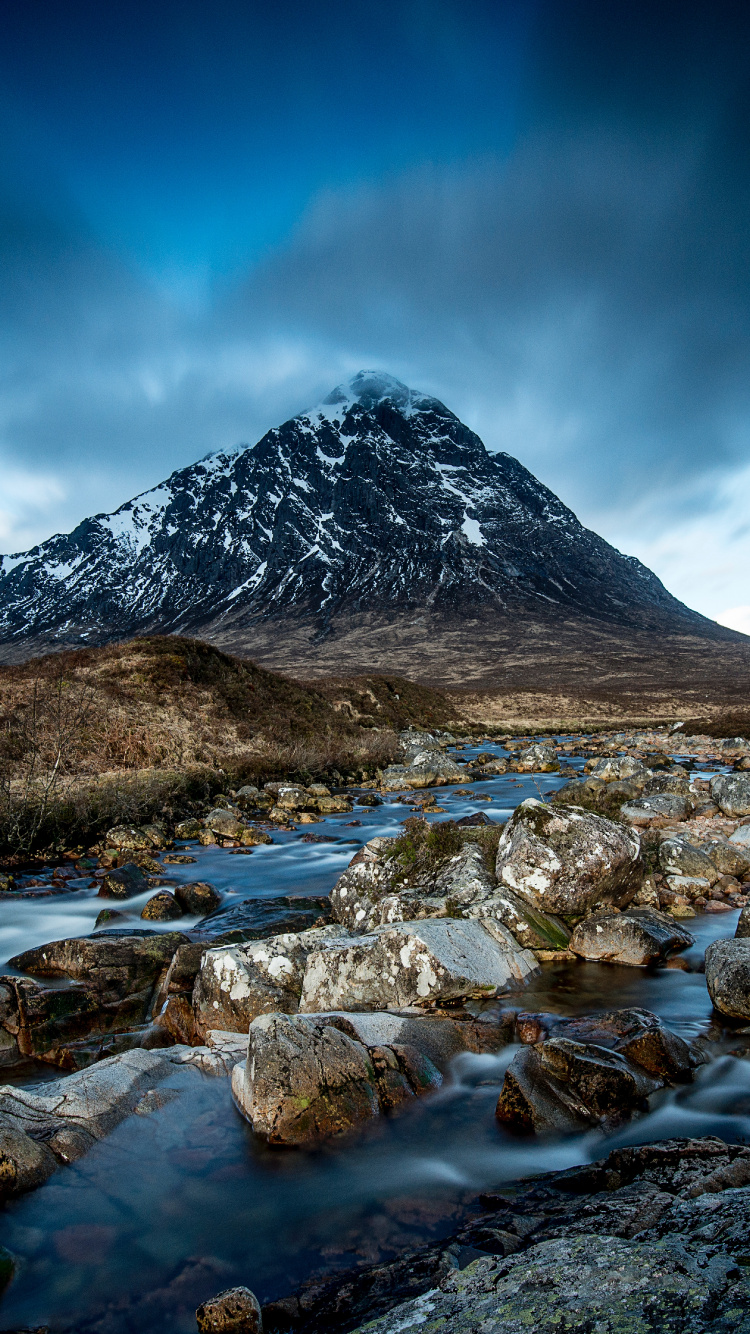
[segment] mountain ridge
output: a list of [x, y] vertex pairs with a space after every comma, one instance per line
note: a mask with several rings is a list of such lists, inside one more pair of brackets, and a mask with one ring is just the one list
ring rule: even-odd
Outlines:
[[578, 621], [642, 631], [676, 632], [715, 640], [744, 639], [685, 607], [637, 559], [623, 555], [581, 524], [571, 511], [509, 453], [495, 454], [439, 400], [412, 390], [384, 373], [362, 371], [320, 403], [268, 432], [254, 445], [219, 451], [181, 470], [108, 514], [98, 514], [27, 552], [0, 559], [0, 657], [7, 661], [41, 650], [100, 643], [144, 633], [198, 634], [252, 656], [254, 642], [273, 658], [273, 638], [302, 625], [313, 665], [316, 645], [364, 616], [395, 625], [414, 613], [458, 623], [478, 615], [488, 621]]

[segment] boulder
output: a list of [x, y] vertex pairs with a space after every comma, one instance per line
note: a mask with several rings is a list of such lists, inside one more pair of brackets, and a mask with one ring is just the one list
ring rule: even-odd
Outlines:
[[701, 877], [697, 877], [674, 875], [668, 875], [666, 879], [668, 888], [671, 893], [682, 896], [690, 900], [709, 897], [711, 890], [711, 886], [708, 880]]
[[288, 933], [239, 945], [209, 949], [203, 954], [193, 994], [193, 1008], [197, 1031], [201, 1033], [211, 1028], [247, 1033], [250, 1024], [258, 1015], [273, 1012], [294, 1013], [298, 1010], [307, 957], [330, 941], [337, 943], [348, 939], [348, 933], [340, 927], [323, 926], [298, 933]]
[[174, 886], [174, 896], [179, 906], [184, 913], [200, 917], [204, 917], [213, 912], [220, 907], [222, 900], [218, 891], [210, 883], [198, 881]]
[[621, 816], [635, 827], [646, 826], [664, 820], [675, 820], [679, 821], [687, 819], [692, 809], [692, 804], [688, 798], [675, 794], [667, 793], [657, 794], [650, 796], [644, 796], [628, 802], [621, 807]]
[[495, 1114], [501, 1123], [526, 1132], [571, 1131], [598, 1124], [614, 1127], [644, 1106], [646, 1097], [660, 1087], [660, 1083], [638, 1068], [620, 1053], [598, 1044], [554, 1036], [541, 1043], [521, 1048], [506, 1072]]
[[672, 837], [662, 840], [659, 849], [659, 864], [662, 871], [669, 876], [677, 876], [702, 879], [712, 886], [718, 880], [720, 874], [711, 858], [704, 851], [681, 839]]
[[714, 776], [710, 782], [711, 796], [724, 814], [735, 818], [750, 815], [750, 773], [719, 774]]
[[467, 906], [466, 913], [468, 917], [480, 916], [484, 918], [491, 918], [503, 924], [522, 947], [528, 950], [564, 950], [569, 947], [570, 931], [560, 917], [541, 911], [526, 903], [517, 893], [501, 884], [479, 904]]
[[750, 838], [746, 844], [730, 839], [715, 838], [701, 845], [701, 851], [709, 858], [716, 869], [722, 875], [729, 875], [739, 878], [750, 873]]
[[353, 940], [330, 943], [309, 955], [305, 969], [300, 1006], [300, 1013], [334, 1010], [376, 1010], [396, 1006], [437, 1004], [464, 997], [491, 996], [524, 984], [538, 966], [532, 954], [522, 949], [504, 926], [491, 920], [458, 920], [448, 918], [389, 924]]
[[707, 948], [705, 958], [705, 969], [706, 985], [712, 1002], [716, 1010], [729, 1017], [750, 1020], [750, 939], [740, 938], [715, 940]]
[[283, 784], [279, 786], [275, 805], [291, 810], [303, 809], [314, 806], [315, 802], [307, 790], [299, 786]]
[[746, 848], [750, 849], [750, 823], [740, 825], [729, 837], [729, 842], [742, 848]]
[[178, 823], [175, 827], [175, 838], [182, 840], [193, 840], [198, 838], [202, 830], [202, 823], [196, 818], [192, 817]]
[[399, 786], [418, 789], [458, 782], [465, 776], [463, 770], [452, 757], [445, 754], [436, 744], [409, 746], [405, 753], [405, 763], [388, 766], [383, 772], [383, 779], [386, 787], [395, 783]]
[[560, 766], [557, 755], [552, 746], [539, 743], [534, 743], [516, 756], [511, 767], [518, 772], [557, 772]]
[[328, 796], [319, 796], [314, 799], [314, 807], [321, 814], [352, 813], [353, 807], [348, 798], [343, 796]]
[[165, 890], [161, 890], [149, 899], [144, 906], [140, 915], [143, 920], [165, 921], [178, 919], [183, 916], [183, 910], [174, 895]]
[[262, 796], [260, 790], [255, 785], [244, 785], [237, 791], [235, 799], [237, 806], [244, 810], [257, 808], [258, 803]]
[[585, 766], [586, 772], [608, 784], [615, 781], [639, 780], [638, 785], [643, 786], [650, 776], [649, 772], [645, 767], [642, 762], [630, 756], [604, 757], [598, 760], [588, 761]]
[[128, 899], [146, 891], [148, 887], [148, 880], [140, 868], [133, 863], [128, 863], [123, 866], [110, 871], [101, 879], [98, 896], [107, 898], [120, 899]]
[[196, 1318], [199, 1334], [262, 1334], [262, 1323], [260, 1306], [255, 1296], [248, 1287], [236, 1287], [225, 1291], [196, 1308]]
[[685, 929], [678, 926], [673, 918], [648, 907], [630, 908], [622, 912], [598, 914], [588, 918], [576, 927], [570, 941], [570, 949], [583, 958], [636, 966], [643, 966], [666, 959], [673, 952], [690, 947], [695, 940]]
[[577, 808], [552, 807], [532, 798], [517, 807], [502, 834], [498, 848], [496, 867], [498, 880], [511, 889], [533, 908], [563, 917], [574, 916], [612, 906], [623, 906], [634, 896], [644, 875], [638, 834], [604, 818]]
[[218, 838], [238, 839], [246, 826], [238, 818], [237, 813], [222, 807], [218, 807], [209, 812], [203, 821], [203, 828]]
[[750, 904], [746, 904], [742, 909], [736, 926], [735, 937], [739, 939], [750, 937]]
[[[0, 1111], [0, 1201], [12, 1196], [26, 1192], [43, 1184], [56, 1169], [57, 1164], [54, 1154], [46, 1144], [38, 1142], [23, 1130], [9, 1121], [5, 1125]], [[4, 1102], [0, 1094], [0, 1105]]]
[[693, 799], [697, 796], [693, 789], [689, 775], [683, 768], [656, 774], [650, 777], [643, 788], [643, 795], [648, 796], [660, 794], [671, 794]]
[[122, 825], [110, 829], [105, 836], [105, 842], [106, 846], [122, 851], [148, 851], [157, 846], [146, 829]]
[[[425, 1052], [405, 1042], [363, 1041], [348, 1016], [266, 1014], [255, 1019], [249, 1029], [247, 1061], [234, 1068], [232, 1085], [235, 1101], [256, 1132], [271, 1144], [312, 1145], [343, 1133], [440, 1085], [441, 1075]], [[369, 1038], [392, 1036], [376, 1024], [364, 1035]]]
[[238, 1106], [251, 1123], [255, 1132], [272, 1144], [309, 1144], [339, 1135], [380, 1114], [375, 1071], [366, 1047], [335, 1028], [312, 1018], [267, 1013], [255, 1019], [250, 1027], [247, 1060], [235, 1067], [231, 1086]]

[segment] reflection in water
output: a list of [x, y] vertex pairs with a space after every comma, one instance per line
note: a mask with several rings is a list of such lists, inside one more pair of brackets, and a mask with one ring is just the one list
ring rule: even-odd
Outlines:
[[[654, 1096], [650, 1112], [606, 1141], [599, 1133], [547, 1140], [514, 1138], [496, 1124], [494, 1110], [505, 1070], [516, 1049], [508, 1048], [496, 1056], [462, 1054], [442, 1090], [399, 1116], [381, 1120], [354, 1141], [314, 1153], [269, 1151], [259, 1144], [232, 1107], [226, 1082], [176, 1068], [169, 1082], [181, 1095], [151, 1116], [132, 1117], [78, 1163], [59, 1172], [43, 1189], [6, 1207], [2, 1240], [22, 1261], [2, 1306], [3, 1326], [51, 1324], [52, 1329], [103, 1334], [139, 1334], [152, 1327], [169, 1334], [195, 1333], [194, 1307], [218, 1289], [247, 1282], [263, 1300], [282, 1295], [311, 1273], [375, 1261], [451, 1232], [480, 1192], [517, 1178], [596, 1159], [611, 1146], [677, 1135], [712, 1134], [750, 1142], [750, 1063], [733, 1056], [721, 1057], [691, 1085]], [[712, 1013], [699, 963], [709, 940], [734, 933], [736, 913], [698, 917], [689, 924], [698, 941], [686, 957], [693, 971], [626, 968], [595, 964], [547, 965], [533, 984], [507, 1004], [571, 1015], [631, 1004], [654, 1010], [686, 1038], [706, 1031]], [[378, 833], [395, 833], [409, 812], [400, 804], [356, 810], [362, 827], [347, 826], [351, 816], [331, 817], [314, 828], [337, 841], [304, 845], [298, 834], [274, 833], [274, 844], [242, 857], [214, 848], [197, 848], [195, 865], [168, 867], [174, 880], [208, 879], [231, 899], [328, 891], [358, 845]], [[2, 904], [1, 956], [5, 958], [35, 943], [89, 931], [102, 904], [91, 889], [67, 896]], [[558, 776], [522, 776], [484, 781], [480, 789], [496, 798], [491, 805], [453, 796], [453, 789], [440, 790], [440, 803], [455, 817], [480, 809], [503, 819], [518, 801], [561, 785]]]

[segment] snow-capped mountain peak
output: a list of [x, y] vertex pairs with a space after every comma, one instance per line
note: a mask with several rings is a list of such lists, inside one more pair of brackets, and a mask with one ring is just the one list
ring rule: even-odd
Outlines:
[[381, 371], [361, 371], [317, 406], [268, 432], [255, 446], [219, 450], [113, 511], [84, 520], [70, 535], [57, 535], [35, 549], [0, 561], [0, 637], [5, 644], [97, 642], [146, 630], [212, 633], [229, 619], [234, 626], [303, 617], [319, 635], [342, 614], [428, 607], [455, 611], [491, 606], [505, 616], [530, 607], [633, 623], [658, 615], [700, 620], [668, 595], [654, 575], [582, 527], [571, 511], [509, 454], [490, 455], [479, 438], [439, 401], [417, 392]]

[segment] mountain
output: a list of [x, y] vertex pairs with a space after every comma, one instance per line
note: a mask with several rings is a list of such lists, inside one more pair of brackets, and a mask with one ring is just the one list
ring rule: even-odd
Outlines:
[[[0, 640], [5, 660], [64, 645], [101, 643], [143, 632], [197, 634], [277, 665], [315, 671], [319, 661], [351, 667], [398, 667], [392, 652], [415, 624], [438, 626], [496, 625], [510, 634], [522, 627], [588, 623], [599, 633], [676, 633], [718, 640], [737, 637], [685, 607], [636, 559], [622, 555], [579, 522], [557, 497], [508, 453], [489, 454], [481, 440], [438, 400], [415, 392], [384, 373], [361, 372], [317, 406], [268, 432], [256, 445], [217, 453], [172, 474], [165, 482], [115, 510], [86, 519], [74, 530], [0, 562]], [[358, 665], [356, 648], [338, 664], [335, 643], [358, 628], [376, 633]]]

